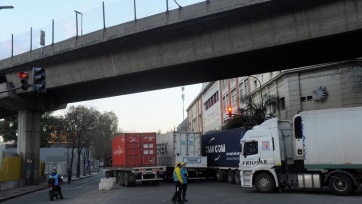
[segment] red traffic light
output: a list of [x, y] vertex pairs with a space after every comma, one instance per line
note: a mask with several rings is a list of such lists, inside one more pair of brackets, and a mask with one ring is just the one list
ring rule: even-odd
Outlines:
[[229, 105], [227, 109], [229, 117], [232, 117], [232, 107], [230, 106]]
[[19, 78], [24, 79], [30, 78], [29, 77], [29, 76], [27, 72], [19, 72], [18, 74]]

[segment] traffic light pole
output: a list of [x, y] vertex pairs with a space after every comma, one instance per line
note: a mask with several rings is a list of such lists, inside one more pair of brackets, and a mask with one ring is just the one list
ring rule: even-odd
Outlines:
[[[0, 94], [11, 91], [15, 90], [22, 89], [22, 87], [19, 87], [15, 88], [9, 89], [5, 91], [1, 91]], [[30, 88], [32, 85], [29, 85]]]

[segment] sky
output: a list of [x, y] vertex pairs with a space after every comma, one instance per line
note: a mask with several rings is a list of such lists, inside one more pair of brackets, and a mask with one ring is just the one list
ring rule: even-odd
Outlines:
[[[14, 35], [14, 56], [24, 52], [29, 51], [31, 45], [33, 49], [40, 48], [40, 30], [45, 31], [45, 46], [51, 44], [52, 38], [52, 20], [54, 20], [54, 39], [55, 43], [76, 35], [76, 10], [83, 14], [78, 16], [78, 35], [89, 33], [103, 28], [103, 23], [102, 2], [104, 2], [106, 15], [105, 16], [106, 27], [117, 25], [134, 19], [134, 13], [133, 0], [1, 0], [0, 6], [13, 6], [15, 9], [4, 9], [0, 10], [0, 25], [2, 25], [0, 32], [0, 60], [11, 56], [11, 36]], [[181, 87], [172, 88], [100, 99], [68, 104], [67, 107], [82, 105], [95, 108], [101, 112], [107, 111], [112, 111], [118, 116], [119, 122], [119, 128], [127, 132], [158, 132], [160, 129], [162, 133], [175, 129], [187, 116], [186, 109], [200, 92], [202, 84], [185, 85], [183, 93]], [[166, 10], [166, 0], [136, 0], [137, 18], [146, 17]], [[203, 2], [203, 0], [176, 0], [179, 5], [184, 6], [196, 3]], [[169, 0], [169, 10], [178, 8], [174, 0]], [[56, 116], [66, 113], [66, 108], [55, 112]], [[33, 33], [30, 35], [30, 27]], [[29, 42], [32, 35], [32, 43]], [[181, 98], [184, 93], [184, 100]]]

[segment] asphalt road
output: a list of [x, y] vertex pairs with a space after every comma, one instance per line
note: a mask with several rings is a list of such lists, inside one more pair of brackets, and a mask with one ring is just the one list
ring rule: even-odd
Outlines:
[[[281, 193], [263, 194], [259, 193], [253, 188], [242, 188], [234, 184], [214, 182], [215, 181], [200, 181], [190, 183], [188, 187], [187, 198], [190, 201], [187, 203], [222, 204], [229, 204], [244, 203], [251, 204], [255, 203], [302, 204], [323, 204], [321, 203], [336, 204], [344, 203], [353, 204], [362, 204], [362, 190], [360, 189], [350, 196], [336, 196], [330, 193], [327, 188], [319, 190], [286, 190]], [[104, 174], [99, 175], [73, 182], [69, 185], [63, 183], [62, 189], [65, 199], [50, 201], [48, 195], [47, 189], [18, 197], [4, 202], [4, 203], [9, 204], [28, 203], [26, 204], [54, 203], [85, 203], [89, 204], [94, 203], [123, 203], [130, 204], [134, 203], [139, 204], [168, 203], [172, 204], [171, 199], [175, 189], [173, 183], [161, 182], [158, 186], [143, 185], [139, 184], [134, 187], [124, 187], [116, 186], [115, 190], [105, 191], [99, 191], [98, 185]]]

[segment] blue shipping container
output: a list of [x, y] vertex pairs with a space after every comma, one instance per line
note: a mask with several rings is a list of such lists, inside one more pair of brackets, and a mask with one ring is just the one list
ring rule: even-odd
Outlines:
[[207, 163], [208, 167], [239, 167], [240, 143], [241, 139], [244, 135], [247, 129], [243, 128], [236, 128], [233, 129], [202, 135], [202, 156], [207, 156]]

